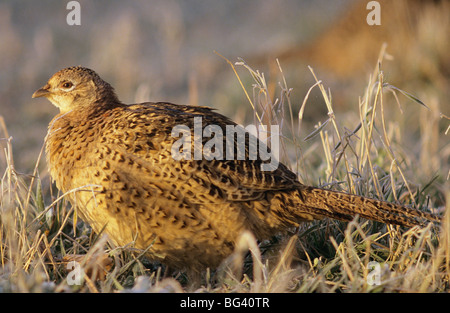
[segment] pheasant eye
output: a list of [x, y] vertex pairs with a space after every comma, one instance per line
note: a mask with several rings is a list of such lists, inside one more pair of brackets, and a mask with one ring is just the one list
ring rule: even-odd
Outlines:
[[61, 85], [61, 87], [67, 89], [72, 87], [74, 85], [70, 82], [63, 82]]

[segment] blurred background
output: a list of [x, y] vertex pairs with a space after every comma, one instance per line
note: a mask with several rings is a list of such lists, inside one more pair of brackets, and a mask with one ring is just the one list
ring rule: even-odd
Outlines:
[[[0, 5], [0, 114], [4, 119], [7, 130], [0, 128], [0, 138], [13, 137], [15, 167], [19, 172], [30, 173], [34, 167], [44, 140], [48, 123], [59, 111], [44, 99], [31, 99], [32, 92], [44, 85], [53, 73], [65, 67], [79, 65], [91, 68], [115, 87], [120, 99], [125, 103], [159, 101], [210, 106], [243, 124], [252, 120], [251, 108], [231, 66], [214, 51], [236, 63], [241, 56], [252, 69], [263, 71], [272, 91], [273, 100], [281, 95], [277, 84], [282, 80], [276, 61], [278, 57], [291, 93], [291, 101], [296, 115], [308, 90], [315, 82], [307, 66], [312, 66], [332, 95], [336, 114], [350, 114], [349, 119], [357, 119], [348, 127], [354, 128], [358, 120], [358, 97], [363, 96], [370, 74], [374, 71], [383, 41], [387, 43], [387, 56], [382, 65], [387, 82], [415, 95], [429, 106], [429, 110], [401, 97], [403, 114], [395, 104], [392, 114], [399, 114], [399, 122], [408, 125], [405, 145], [411, 144], [412, 153], [421, 154], [424, 164], [433, 163], [427, 171], [432, 172], [449, 165], [448, 136], [442, 136], [449, 122], [442, 115], [450, 116], [449, 94], [450, 52], [450, 1], [413, 0], [379, 1], [381, 8], [381, 26], [369, 26], [366, 21], [368, 1], [354, 0], [246, 0], [209, 1], [185, 0], [78, 1], [81, 6], [81, 25], [69, 26], [66, 21], [68, 1], [51, 1], [1, 0]], [[312, 125], [327, 118], [327, 109], [319, 92], [314, 90], [305, 111], [304, 136], [313, 130]], [[240, 66], [238, 73], [251, 94], [252, 79], [248, 72]], [[426, 127], [433, 128], [426, 133], [436, 136], [427, 142], [417, 142]], [[39, 165], [45, 170], [45, 161]], [[426, 149], [428, 156], [422, 155]]]

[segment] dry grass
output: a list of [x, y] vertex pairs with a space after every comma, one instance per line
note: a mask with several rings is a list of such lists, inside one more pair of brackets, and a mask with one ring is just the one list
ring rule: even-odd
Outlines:
[[[227, 265], [215, 271], [206, 271], [202, 285], [194, 285], [181, 273], [165, 273], [162, 267], [148, 262], [141, 253], [129, 247], [111, 248], [101, 235], [93, 234], [87, 226], [77, 219], [70, 205], [50, 185], [48, 177], [40, 177], [38, 167], [41, 155], [32, 174], [18, 173], [14, 167], [12, 144], [5, 126], [3, 130], [1, 166], [3, 170], [0, 199], [0, 291], [25, 292], [97, 292], [130, 291], [177, 292], [186, 291], [221, 292], [450, 292], [450, 193], [445, 172], [438, 177], [428, 177], [428, 182], [420, 185], [416, 178], [422, 174], [415, 166], [417, 157], [404, 151], [396, 122], [390, 116], [396, 100], [385, 92], [389, 87], [385, 82], [379, 65], [370, 77], [367, 87], [350, 117], [341, 115], [334, 111], [331, 94], [317, 77], [313, 88], [319, 88], [328, 111], [327, 120], [317, 123], [317, 129], [304, 135], [302, 125], [303, 112], [308, 104], [308, 93], [299, 109], [292, 105], [288, 86], [280, 65], [279, 97], [273, 96], [263, 74], [254, 70], [243, 61], [235, 64], [230, 62], [240, 82], [239, 67], [243, 67], [252, 77], [253, 85], [242, 84], [255, 113], [255, 123], [280, 125], [283, 134], [280, 158], [296, 172], [303, 183], [325, 186], [334, 189], [411, 205], [416, 208], [444, 214], [442, 225], [430, 225], [425, 228], [404, 229], [379, 223], [356, 219], [349, 223], [327, 220], [306, 224], [290, 233], [259, 244], [249, 232], [240, 238], [235, 254], [229, 258]], [[68, 285], [68, 279], [73, 272], [67, 271], [68, 261], [73, 254], [87, 254], [86, 258], [77, 260], [86, 272], [79, 285]], [[421, 127], [420, 140], [439, 141], [444, 131]], [[407, 110], [429, 110], [397, 90], [398, 102], [409, 102]]]

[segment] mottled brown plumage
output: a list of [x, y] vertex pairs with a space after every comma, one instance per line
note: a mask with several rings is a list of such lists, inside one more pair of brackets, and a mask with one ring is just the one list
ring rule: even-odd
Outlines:
[[171, 153], [172, 144], [178, 139], [171, 134], [175, 125], [184, 125], [194, 129], [194, 117], [202, 117], [202, 127], [214, 124], [225, 130], [226, 125], [236, 125], [234, 122], [206, 107], [186, 106], [167, 103], [148, 103], [125, 105], [119, 101], [112, 87], [91, 70], [80, 67], [71, 67], [60, 71], [53, 75], [45, 86], [34, 93], [32, 97], [46, 97], [61, 111], [50, 123], [46, 143], [47, 159], [51, 175], [60, 190], [67, 193], [72, 204], [77, 207], [80, 216], [97, 232], [103, 229], [113, 243], [120, 246], [134, 242], [135, 248], [144, 249], [150, 246], [150, 256], [172, 266], [196, 270], [206, 267], [215, 267], [232, 252], [238, 236], [245, 230], [251, 231], [259, 239], [267, 238], [302, 222], [328, 217], [350, 221], [355, 215], [387, 223], [409, 226], [426, 223], [426, 220], [439, 220], [433, 215], [382, 201], [302, 185], [288, 168], [281, 164], [273, 171], [261, 171], [261, 159], [250, 160], [246, 145], [246, 160], [175, 160]]

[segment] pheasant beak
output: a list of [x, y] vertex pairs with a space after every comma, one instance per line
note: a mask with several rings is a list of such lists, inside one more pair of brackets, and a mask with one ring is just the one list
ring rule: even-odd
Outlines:
[[47, 83], [45, 86], [37, 90], [33, 93], [32, 98], [44, 97], [48, 97], [49, 96], [51, 92], [49, 91], [50, 87]]

